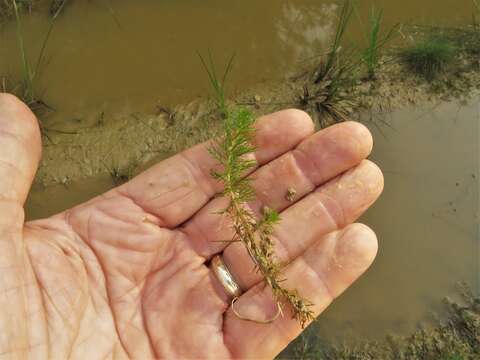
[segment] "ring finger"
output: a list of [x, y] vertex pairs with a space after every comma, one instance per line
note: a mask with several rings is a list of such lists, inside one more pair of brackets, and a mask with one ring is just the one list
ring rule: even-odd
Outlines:
[[[335, 230], [341, 229], [356, 220], [379, 196], [383, 188], [383, 177], [378, 167], [368, 160], [363, 160], [359, 165], [318, 188], [312, 193], [281, 213], [281, 220], [274, 230], [273, 236], [276, 248], [275, 253], [278, 261], [287, 264], [302, 254], [305, 250], [322, 236]], [[247, 290], [263, 279], [260, 274], [255, 270], [255, 266], [242, 243], [232, 243], [223, 251], [223, 259], [235, 279], [243, 290]]]

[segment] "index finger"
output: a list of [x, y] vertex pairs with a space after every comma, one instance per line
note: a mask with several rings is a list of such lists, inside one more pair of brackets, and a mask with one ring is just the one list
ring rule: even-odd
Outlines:
[[[213, 144], [209, 141], [204, 143], [197, 145], [161, 162], [138, 176], [129, 182], [119, 187], [117, 191], [131, 199], [145, 211], [158, 217], [161, 226], [172, 228], [177, 226], [189, 218], [203, 206], [217, 193], [222, 189], [221, 184], [212, 178], [211, 171], [217, 165], [207, 149]], [[291, 109], [278, 112], [259, 118], [255, 126], [257, 130], [255, 134], [254, 144], [257, 149], [253, 155], [257, 162], [257, 166], [261, 166], [293, 148], [305, 138], [314, 133], [314, 127], [311, 118], [304, 112], [297, 110]]]

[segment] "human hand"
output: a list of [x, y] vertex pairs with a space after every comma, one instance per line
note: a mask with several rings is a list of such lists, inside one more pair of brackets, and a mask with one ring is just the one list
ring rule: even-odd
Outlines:
[[[244, 292], [235, 305], [238, 312], [259, 319], [267, 319], [276, 313], [276, 305], [242, 244], [222, 242], [231, 236], [228, 220], [214, 212], [225, 208], [225, 199], [213, 196], [221, 190], [209, 173], [215, 162], [208, 153], [208, 144], [201, 144], [163, 161], [125, 184], [85, 203], [50, 218], [24, 223], [23, 207], [41, 155], [41, 138], [36, 118], [25, 105], [11, 95], [0, 94], [0, 358], [76, 358], [85, 359], [108, 358], [161, 358], [184, 359], [272, 358], [303, 330], [285, 307], [284, 315], [270, 324], [260, 324], [239, 319], [231, 310], [229, 299], [207, 265], [213, 255], [220, 253]], [[352, 224], [376, 199], [383, 189], [383, 178], [379, 169], [366, 158], [371, 150], [372, 138], [365, 126], [351, 122], [339, 124], [314, 134], [313, 123], [304, 112], [288, 110], [262, 117], [257, 123], [255, 157], [260, 167], [251, 175], [258, 199], [249, 205], [257, 212], [264, 205], [280, 211], [282, 219], [274, 232], [279, 260], [284, 262], [285, 287], [297, 288], [301, 295], [314, 303], [313, 310], [317, 316], [370, 266], [377, 251], [376, 236], [366, 225]], [[296, 192], [293, 204], [284, 197], [288, 188], [294, 188]]]

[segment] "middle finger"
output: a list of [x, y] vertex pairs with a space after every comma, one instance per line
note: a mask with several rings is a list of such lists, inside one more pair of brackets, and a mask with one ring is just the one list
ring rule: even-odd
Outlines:
[[[293, 150], [263, 166], [251, 175], [253, 185], [256, 195], [256, 199], [247, 205], [260, 217], [262, 207], [267, 206], [277, 211], [281, 211], [296, 202], [322, 184], [358, 164], [369, 155], [372, 148], [372, 137], [367, 128], [359, 123], [353, 122], [344, 122], [320, 131], [306, 139]], [[192, 246], [199, 254], [207, 259], [226, 248], [233, 235], [230, 222], [227, 216], [217, 214], [228, 206], [228, 199], [222, 198], [215, 198], [202, 208], [196, 215], [186, 223], [182, 230], [186, 234]], [[294, 194], [288, 198], [287, 193], [290, 188]]]
[[[281, 213], [281, 222], [275, 226], [272, 238], [274, 239], [276, 260], [282, 264], [289, 263], [302, 254], [312, 244], [326, 234], [341, 229], [355, 221], [379, 196], [383, 188], [383, 177], [379, 168], [372, 162], [364, 160], [361, 164], [329, 182], [321, 186], [314, 192]], [[233, 243], [226, 248], [223, 253], [223, 259], [232, 274], [242, 289], [246, 290], [262, 280], [262, 275], [255, 270], [255, 266], [246, 249], [242, 243]]]

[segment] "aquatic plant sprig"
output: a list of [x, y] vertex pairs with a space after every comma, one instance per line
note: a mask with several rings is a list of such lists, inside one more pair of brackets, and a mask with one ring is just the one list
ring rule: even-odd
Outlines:
[[297, 290], [290, 290], [281, 286], [281, 267], [275, 258], [273, 234], [273, 228], [280, 220], [280, 216], [275, 210], [265, 207], [261, 219], [257, 220], [254, 213], [248, 208], [247, 203], [255, 198], [255, 193], [251, 183], [251, 179], [244, 176], [247, 172], [256, 166], [256, 161], [247, 157], [255, 150], [252, 141], [255, 132], [253, 115], [247, 109], [237, 109], [233, 111], [228, 111], [224, 120], [223, 134], [214, 140], [214, 145], [209, 149], [211, 154], [222, 166], [222, 170], [212, 172], [212, 176], [223, 184], [224, 189], [222, 194], [229, 200], [229, 204], [221, 213], [227, 214], [231, 221], [234, 234], [231, 241], [239, 241], [243, 243], [257, 270], [262, 276], [265, 282], [270, 288], [279, 308], [284, 303], [290, 304], [293, 311], [293, 317], [304, 327], [308, 321], [313, 319], [312, 303], [302, 298]]
[[[244, 318], [234, 310], [235, 315], [242, 319], [264, 323], [268, 323], [274, 320], [282, 311], [282, 304], [287, 303], [291, 305], [293, 312], [293, 317], [304, 327], [314, 316], [311, 308], [313, 304], [300, 296], [296, 289], [290, 290], [281, 286], [282, 281], [281, 266], [275, 259], [274, 242], [272, 236], [274, 227], [280, 220], [280, 215], [274, 210], [264, 206], [261, 219], [257, 219], [252, 210], [248, 207], [247, 203], [255, 199], [255, 192], [251, 184], [251, 178], [244, 176], [258, 164], [251, 156], [256, 149], [252, 142], [255, 135], [254, 118], [253, 114], [248, 110], [238, 106], [232, 109], [227, 104], [224, 87], [226, 79], [232, 68], [234, 56], [230, 57], [221, 80], [218, 78], [211, 52], [208, 52], [208, 62], [201, 55], [197, 53], [207, 74], [215, 95], [215, 102], [220, 116], [223, 120], [223, 127], [218, 135], [214, 137], [213, 144], [209, 149], [210, 154], [221, 166], [222, 170], [212, 172], [211, 176], [223, 184], [222, 195], [229, 200], [228, 206], [219, 213], [229, 217], [233, 231], [231, 242], [242, 242], [255, 265], [255, 269], [262, 275], [266, 284], [271, 288], [273, 296], [277, 303], [278, 313], [274, 318], [267, 321], [260, 321]], [[237, 299], [232, 300], [232, 310], [234, 303]]]

